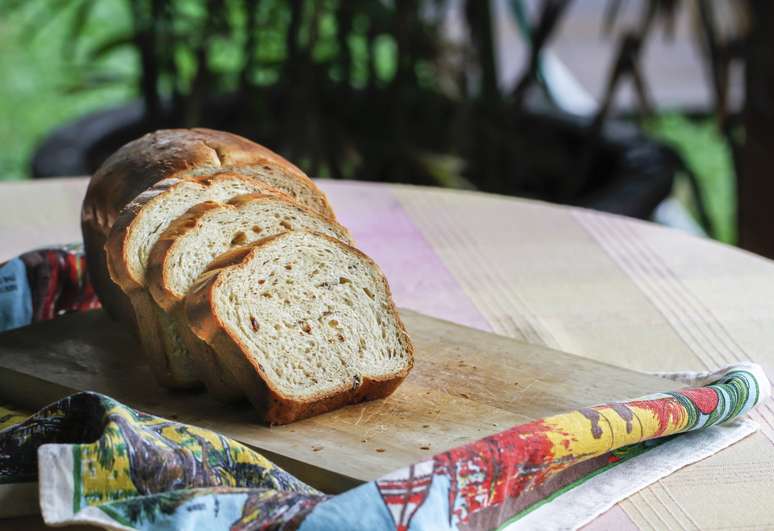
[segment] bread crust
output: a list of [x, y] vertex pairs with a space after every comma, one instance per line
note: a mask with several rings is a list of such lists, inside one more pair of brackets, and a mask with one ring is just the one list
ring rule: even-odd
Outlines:
[[324, 396], [314, 397], [304, 400], [298, 400], [287, 397], [272, 387], [261, 365], [244, 354], [248, 350], [238, 338], [231, 334], [214, 310], [213, 295], [221, 280], [224, 270], [245, 266], [252, 253], [276, 240], [287, 236], [290, 232], [281, 233], [226, 253], [211, 263], [209, 270], [200, 277], [185, 299], [185, 312], [187, 321], [194, 334], [213, 348], [221, 360], [225, 362], [250, 401], [254, 404], [262, 421], [269, 424], [285, 424], [333, 410], [346, 405], [389, 396], [407, 376], [413, 366], [414, 348], [394, 303], [388, 283], [377, 264], [369, 257], [357, 249], [326, 235], [311, 231], [307, 231], [357, 254], [381, 273], [390, 312], [396, 321], [401, 342], [408, 354], [408, 366], [397, 375], [384, 379], [364, 378], [359, 386], [335, 390]]
[[211, 210], [226, 208], [237, 212], [240, 207], [255, 201], [280, 201], [303, 211], [311, 217], [317, 217], [335, 227], [337, 231], [346, 237], [350, 245], [352, 245], [352, 236], [347, 228], [337, 222], [324, 218], [312, 210], [295, 202], [292, 198], [277, 190], [270, 193], [257, 192], [239, 195], [224, 203], [219, 203], [215, 201], [206, 201], [192, 207], [184, 214], [172, 222], [154, 245], [150, 253], [146, 275], [147, 280], [146, 285], [156, 303], [170, 313], [185, 298], [171, 289], [168, 275], [167, 260], [176, 249], [180, 237], [199, 229], [202, 218]]
[[174, 250], [177, 238], [196, 228], [198, 220], [209, 211], [219, 208], [223, 205], [215, 201], [205, 201], [194, 206], [181, 216], [172, 222], [159, 238], [151, 250], [146, 271], [147, 287], [151, 295], [158, 305], [166, 311], [171, 312], [178, 301], [178, 296], [168, 288], [169, 281], [165, 265], [167, 257]]
[[[135, 228], [134, 221], [144, 208], [155, 199], [167, 193], [174, 188], [189, 183], [195, 183], [205, 186], [210, 186], [213, 182], [221, 180], [240, 180], [246, 183], [259, 185], [270, 193], [274, 193], [275, 189], [256, 178], [229, 172], [225, 172], [210, 176], [203, 176], [191, 179], [181, 179], [173, 178], [162, 180], [141, 193], [133, 200], [124, 207], [115, 221], [108, 235], [105, 245], [106, 263], [111, 280], [121, 288], [124, 293], [129, 294], [134, 290], [145, 288], [145, 284], [141, 283], [139, 279], [134, 278], [129, 266], [130, 261], [128, 256], [127, 243]], [[276, 190], [277, 195], [282, 193]]]
[[176, 306], [182, 302], [184, 298], [171, 289], [168, 274], [167, 259], [176, 250], [179, 237], [200, 229], [200, 220], [211, 210], [222, 208], [229, 208], [235, 211], [247, 204], [256, 201], [270, 200], [283, 202], [301, 210], [312, 217], [317, 217], [332, 225], [352, 243], [351, 233], [346, 228], [335, 221], [323, 218], [310, 209], [297, 203], [292, 198], [277, 190], [270, 193], [250, 193], [237, 196], [224, 203], [208, 201], [195, 205], [182, 216], [172, 222], [154, 245], [150, 253], [146, 275], [147, 280], [146, 285], [157, 304], [167, 311], [172, 312]]
[[225, 172], [211, 176], [204, 176], [186, 180], [172, 178], [163, 180], [140, 194], [123, 209], [113, 225], [105, 245], [105, 254], [108, 273], [111, 280], [121, 291], [129, 306], [127, 312], [132, 323], [136, 323], [135, 330], [160, 385], [170, 388], [187, 389], [196, 387], [199, 383], [191, 381], [184, 381], [176, 377], [167, 354], [163, 339], [165, 333], [158, 318], [157, 312], [162, 311], [151, 297], [144, 282], [134, 277], [130, 267], [128, 241], [136, 227], [134, 222], [137, 217], [148, 204], [178, 186], [194, 182], [206, 187], [217, 180], [240, 180], [247, 183], [258, 184], [270, 193], [274, 193], [272, 188], [256, 178]]
[[103, 306], [112, 317], [130, 324], [137, 331], [131, 303], [112, 282], [107, 268], [104, 247], [109, 233], [121, 210], [138, 195], [157, 182], [170, 178], [183, 178], [186, 173], [199, 168], [237, 167], [271, 164], [301, 183], [318, 197], [323, 210], [334, 216], [326, 197], [302, 171], [279, 155], [260, 145], [234, 134], [202, 128], [198, 129], [170, 129], [153, 132], [126, 144], [105, 161], [90, 181], [81, 211], [81, 225], [89, 275]]
[[[214, 359], [216, 355], [208, 344], [202, 341], [192, 333], [185, 317], [183, 299], [167, 287], [169, 283], [165, 264], [167, 256], [174, 250], [178, 237], [197, 228], [197, 221], [209, 211], [223, 207], [225, 204], [214, 201], [205, 201], [194, 206], [170, 224], [153, 247], [149, 256], [148, 267], [146, 271], [146, 288], [158, 306], [170, 315], [189, 354], [194, 367], [201, 380], [205, 382], [208, 392], [218, 401], [232, 403], [245, 398], [240, 388], [234, 388], [229, 381], [229, 375], [222, 373], [226, 369]], [[268, 193], [263, 194], [245, 194], [263, 197], [282, 197], [291, 202], [290, 198], [278, 191]]]
[[264, 201], [283, 202], [306, 213], [334, 226], [350, 242], [351, 237], [347, 229], [334, 221], [326, 219], [310, 209], [298, 204], [290, 197], [278, 191], [263, 193], [249, 193], [234, 197], [226, 203], [208, 201], [195, 205], [183, 215], [172, 222], [154, 245], [151, 251], [146, 272], [146, 287], [156, 303], [170, 315], [185, 346], [198, 377], [205, 383], [210, 394], [220, 402], [231, 403], [244, 398], [243, 392], [235, 383], [235, 378], [230, 374], [230, 370], [218, 361], [218, 356], [208, 344], [198, 339], [190, 330], [184, 314], [184, 297], [172, 289], [170, 285], [168, 259], [177, 250], [181, 236], [200, 230], [203, 217], [209, 212], [216, 209], [231, 209], [234, 213], [249, 203]]

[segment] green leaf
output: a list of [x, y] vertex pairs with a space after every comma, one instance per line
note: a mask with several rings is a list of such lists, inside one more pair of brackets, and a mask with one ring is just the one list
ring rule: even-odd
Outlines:
[[42, 32], [51, 23], [65, 12], [71, 4], [66, 0], [49, 0], [39, 2], [41, 6], [29, 19], [24, 25], [19, 33], [23, 42], [29, 42]]
[[107, 71], [93, 72], [83, 75], [76, 80], [72, 82], [61, 85], [60, 90], [66, 94], [76, 94], [80, 93], [122, 84], [130, 84], [133, 80], [132, 76], [126, 74]]
[[28, 0], [4, 0], [4, 2], [0, 4], [0, 14], [8, 15], [19, 9], [24, 6], [28, 5]]
[[62, 48], [62, 58], [72, 59], [76, 50], [76, 46], [90, 17], [93, 8], [95, 3], [94, 0], [82, 0], [78, 5], [70, 19], [70, 23], [65, 38], [64, 45]]
[[134, 44], [134, 33], [131, 31], [127, 31], [123, 33], [112, 35], [100, 43], [95, 46], [88, 52], [88, 60], [97, 60], [102, 58], [117, 50], [126, 46], [130, 46]]

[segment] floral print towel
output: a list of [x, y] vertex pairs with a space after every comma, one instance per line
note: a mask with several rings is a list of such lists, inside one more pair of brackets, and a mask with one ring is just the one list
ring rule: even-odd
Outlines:
[[99, 308], [100, 304], [88, 278], [84, 253], [80, 243], [31, 251], [0, 265], [0, 332], [29, 324], [38, 321], [52, 319], [70, 312]]
[[255, 451], [217, 433], [139, 412], [103, 395], [83, 392], [60, 400], [19, 423], [19, 412], [0, 412], [0, 474], [0, 484], [39, 481], [41, 513], [48, 524], [89, 523], [114, 529], [296, 529], [309, 531], [363, 529], [386, 530], [487, 529], [518, 522], [523, 516], [582, 481], [652, 451], [669, 439], [733, 420], [770, 396], [770, 386], [759, 366], [744, 364], [721, 371], [708, 385], [646, 396], [636, 400], [597, 405], [527, 423], [437, 455], [334, 497], [320, 493], [272, 464]]

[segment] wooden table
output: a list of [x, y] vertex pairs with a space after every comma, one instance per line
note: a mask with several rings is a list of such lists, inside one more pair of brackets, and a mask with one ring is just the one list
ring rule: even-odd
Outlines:
[[[771, 373], [774, 364], [774, 263], [736, 249], [647, 223], [594, 212], [486, 194], [390, 185], [321, 181], [341, 221], [350, 228], [359, 246], [380, 264], [391, 281], [397, 304], [434, 316], [641, 371], [707, 370], [743, 359], [758, 361]], [[588, 529], [665, 529], [774, 528], [774, 411], [770, 402], [752, 416], [761, 424], [761, 431], [719, 454], [680, 471], [629, 498], [592, 523]], [[37, 246], [79, 240], [79, 205], [87, 184], [85, 178], [0, 184], [0, 261]]]

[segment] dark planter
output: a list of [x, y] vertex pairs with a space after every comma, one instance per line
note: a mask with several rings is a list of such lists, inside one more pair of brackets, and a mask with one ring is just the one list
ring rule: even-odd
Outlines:
[[140, 136], [148, 130], [145, 126], [143, 105], [138, 101], [127, 105], [91, 113], [55, 129], [42, 141], [33, 154], [31, 161], [31, 171], [33, 178], [44, 178], [62, 176], [91, 175], [111, 152], [133, 138]]
[[[609, 121], [595, 142], [594, 157], [588, 157], [589, 122], [584, 119], [551, 111], [530, 111], [520, 115], [516, 121], [505, 126], [516, 132], [514, 137], [501, 142], [500, 150], [510, 154], [504, 174], [510, 179], [495, 179], [491, 182], [472, 181], [482, 190], [587, 207], [644, 219], [648, 218], [658, 204], [670, 194], [678, 160], [670, 149], [645, 137], [637, 126], [627, 122]], [[166, 124], [150, 124], [144, 118], [143, 106], [139, 101], [122, 106], [92, 113], [56, 129], [40, 144], [31, 161], [33, 178], [42, 178], [69, 175], [90, 175], [116, 149], [130, 140]], [[243, 127], [229, 125], [238, 122], [239, 109], [227, 97], [212, 103], [202, 122], [209, 127], [229, 130], [255, 139], [258, 134]], [[414, 184], [427, 184], [427, 179], [417, 178], [404, 181]], [[272, 139], [256, 138], [273, 147]]]

